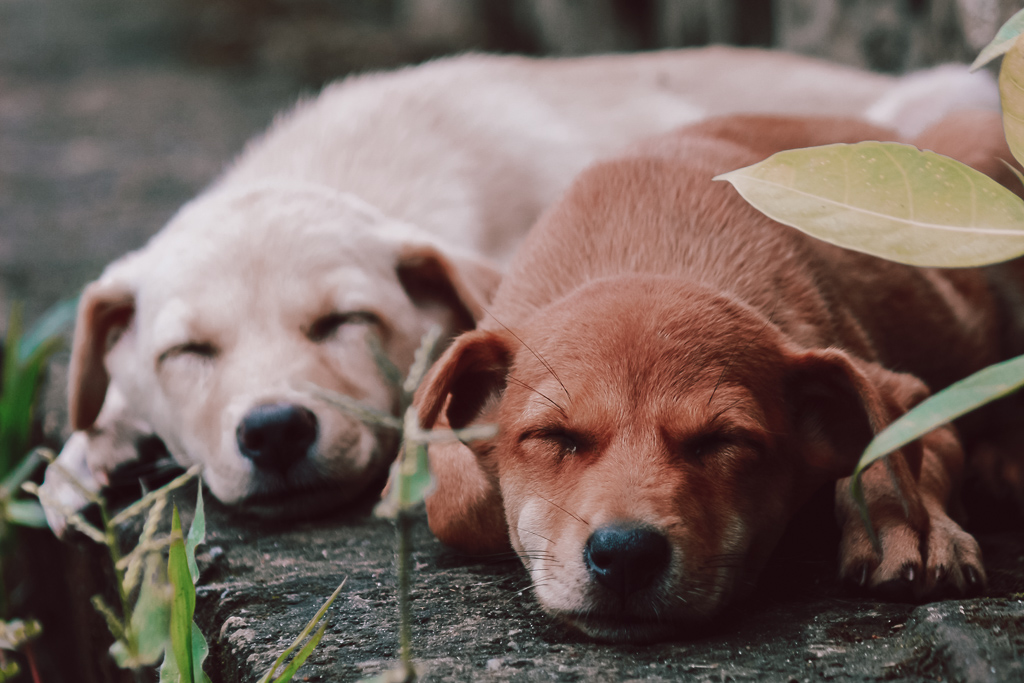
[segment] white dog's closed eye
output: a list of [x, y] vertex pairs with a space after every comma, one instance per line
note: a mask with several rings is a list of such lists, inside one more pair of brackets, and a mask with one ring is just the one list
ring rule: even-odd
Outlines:
[[376, 314], [369, 311], [350, 311], [348, 312], [331, 312], [318, 318], [304, 330], [307, 337], [312, 341], [318, 343], [326, 342], [336, 338], [343, 327], [352, 326], [381, 326], [381, 318]]
[[217, 348], [214, 344], [208, 342], [194, 341], [189, 341], [174, 345], [159, 354], [157, 358], [157, 364], [160, 365], [169, 360], [181, 357], [187, 357], [195, 359], [214, 360], [217, 356], [219, 352]]

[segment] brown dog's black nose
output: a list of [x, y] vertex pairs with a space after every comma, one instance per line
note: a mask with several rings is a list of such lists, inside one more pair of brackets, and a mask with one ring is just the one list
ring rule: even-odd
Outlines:
[[310, 446], [316, 441], [318, 429], [317, 417], [307, 408], [288, 403], [257, 405], [244, 416], [236, 431], [236, 439], [240, 452], [262, 469], [284, 472], [295, 462], [305, 456]]
[[592, 533], [584, 548], [584, 563], [597, 582], [624, 598], [631, 593], [650, 586], [667, 568], [671, 554], [671, 550], [667, 539], [659, 532], [646, 527], [610, 525], [600, 528]]

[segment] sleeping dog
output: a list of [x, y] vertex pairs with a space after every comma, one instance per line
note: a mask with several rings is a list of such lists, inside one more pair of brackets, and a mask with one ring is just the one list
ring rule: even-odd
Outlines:
[[[443, 542], [473, 553], [513, 546], [530, 572], [541, 607], [595, 637], [614, 640], [652, 640], [715, 615], [748, 592], [792, 515], [814, 490], [835, 480], [842, 577], [873, 594], [921, 599], [981, 591], [986, 578], [978, 545], [950, 516], [965, 456], [954, 428], [942, 427], [890, 457], [894, 477], [879, 463], [863, 475], [868, 506], [884, 552], [877, 556], [849, 494], [849, 475], [870, 437], [934, 391], [1019, 350], [1000, 344], [1006, 316], [996, 282], [1024, 293], [1024, 279], [989, 279], [985, 270], [916, 269], [838, 248], [776, 223], [746, 204], [731, 186], [711, 179], [782, 150], [831, 143], [898, 139], [896, 133], [854, 120], [739, 116], [709, 121], [657, 138], [585, 171], [525, 239], [479, 329], [460, 335], [432, 368], [416, 398], [423, 426], [496, 423], [500, 431], [492, 440], [434, 445], [429, 453], [438, 488], [426, 502], [431, 528]], [[1007, 184], [1017, 182], [999, 160], [1010, 159], [997, 113], [976, 112], [951, 116], [919, 135], [914, 144], [955, 157]]]
[[[138, 458], [138, 443], [158, 437], [180, 465], [203, 464], [205, 482], [214, 496], [249, 513], [276, 516], [314, 512], [349, 500], [376, 480], [394, 454], [393, 435], [376, 431], [336, 411], [301, 389], [310, 381], [387, 411], [395, 409], [397, 393], [376, 370], [366, 340], [374, 334], [398, 369], [408, 368], [420, 336], [438, 323], [448, 337], [473, 326], [498, 283], [501, 268], [530, 225], [586, 165], [642, 137], [717, 114], [733, 112], [806, 112], [857, 115], [916, 132], [941, 113], [968, 104], [998, 106], [991, 78], [953, 65], [902, 78], [871, 74], [784, 54], [722, 48], [559, 60], [469, 55], [390, 73], [353, 77], [300, 104], [251, 145], [212, 187], [184, 207], [145, 247], [111, 264], [81, 297], [70, 365], [69, 412], [73, 434], [60, 456], [61, 464], [95, 489], [116, 469]], [[47, 499], [73, 509], [85, 501], [55, 469], [42, 487]], [[62, 516], [51, 506], [50, 521], [59, 530]]]

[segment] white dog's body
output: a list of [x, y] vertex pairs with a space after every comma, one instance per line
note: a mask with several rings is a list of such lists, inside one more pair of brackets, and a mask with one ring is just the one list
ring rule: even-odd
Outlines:
[[[185, 206], [147, 246], [112, 264], [82, 295], [70, 370], [70, 417], [75, 433], [61, 453], [60, 462], [98, 488], [110, 470], [134, 458], [137, 439], [155, 432], [180, 464], [203, 463], [205, 480], [219, 500], [264, 512], [307, 511], [349, 500], [379, 474], [394, 455], [392, 440], [331, 409], [301, 390], [310, 381], [388, 411], [395, 408], [396, 391], [379, 376], [366, 340], [372, 329], [399, 370], [408, 367], [420, 336], [436, 322], [449, 336], [473, 324], [499, 281], [499, 271], [534, 220], [586, 165], [646, 136], [714, 115], [741, 112], [847, 115], [868, 118], [912, 136], [953, 108], [999, 106], [992, 78], [947, 66], [898, 80], [783, 54], [724, 48], [694, 50], [560, 60], [472, 55], [342, 81], [279, 119], [210, 189]], [[78, 507], [84, 500], [52, 469], [44, 486], [52, 526], [62, 526], [57, 508]]]

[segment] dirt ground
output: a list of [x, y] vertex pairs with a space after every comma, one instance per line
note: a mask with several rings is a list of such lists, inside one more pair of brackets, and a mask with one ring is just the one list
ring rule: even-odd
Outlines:
[[[299, 95], [303, 87], [286, 75], [203, 69], [182, 61], [160, 5], [118, 3], [111, 0], [1, 0], [0, 5], [0, 305], [5, 312], [13, 300], [26, 301], [30, 318], [58, 299], [74, 294], [110, 260], [143, 243], [179, 206], [212, 179], [249, 136], [265, 126], [276, 111]], [[980, 535], [992, 584], [984, 598], [922, 605], [878, 603], [848, 595], [835, 585], [835, 541], [826, 509], [806, 516], [826, 526], [795, 529], [752, 598], [722, 621], [680, 642], [639, 647], [592, 643], [575, 635], [539, 612], [518, 560], [461, 557], [441, 547], [420, 520], [415, 529], [414, 635], [416, 652], [429, 680], [564, 681], [686, 680], [691, 681], [1024, 681], [1024, 533], [991, 528]], [[208, 544], [202, 548], [198, 619], [213, 646], [208, 670], [215, 681], [255, 681], [344, 576], [348, 578], [321, 646], [300, 673], [299, 681], [351, 681], [383, 671], [395, 658], [397, 625], [392, 526], [368, 516], [368, 505], [334, 518], [277, 528], [237, 518], [210, 502]], [[47, 402], [46, 429], [52, 439], [62, 437], [61, 371], [57, 368]], [[93, 558], [67, 548], [51, 555], [70, 578]], [[98, 635], [71, 632], [72, 641]], [[98, 673], [80, 680], [106, 680]]]

